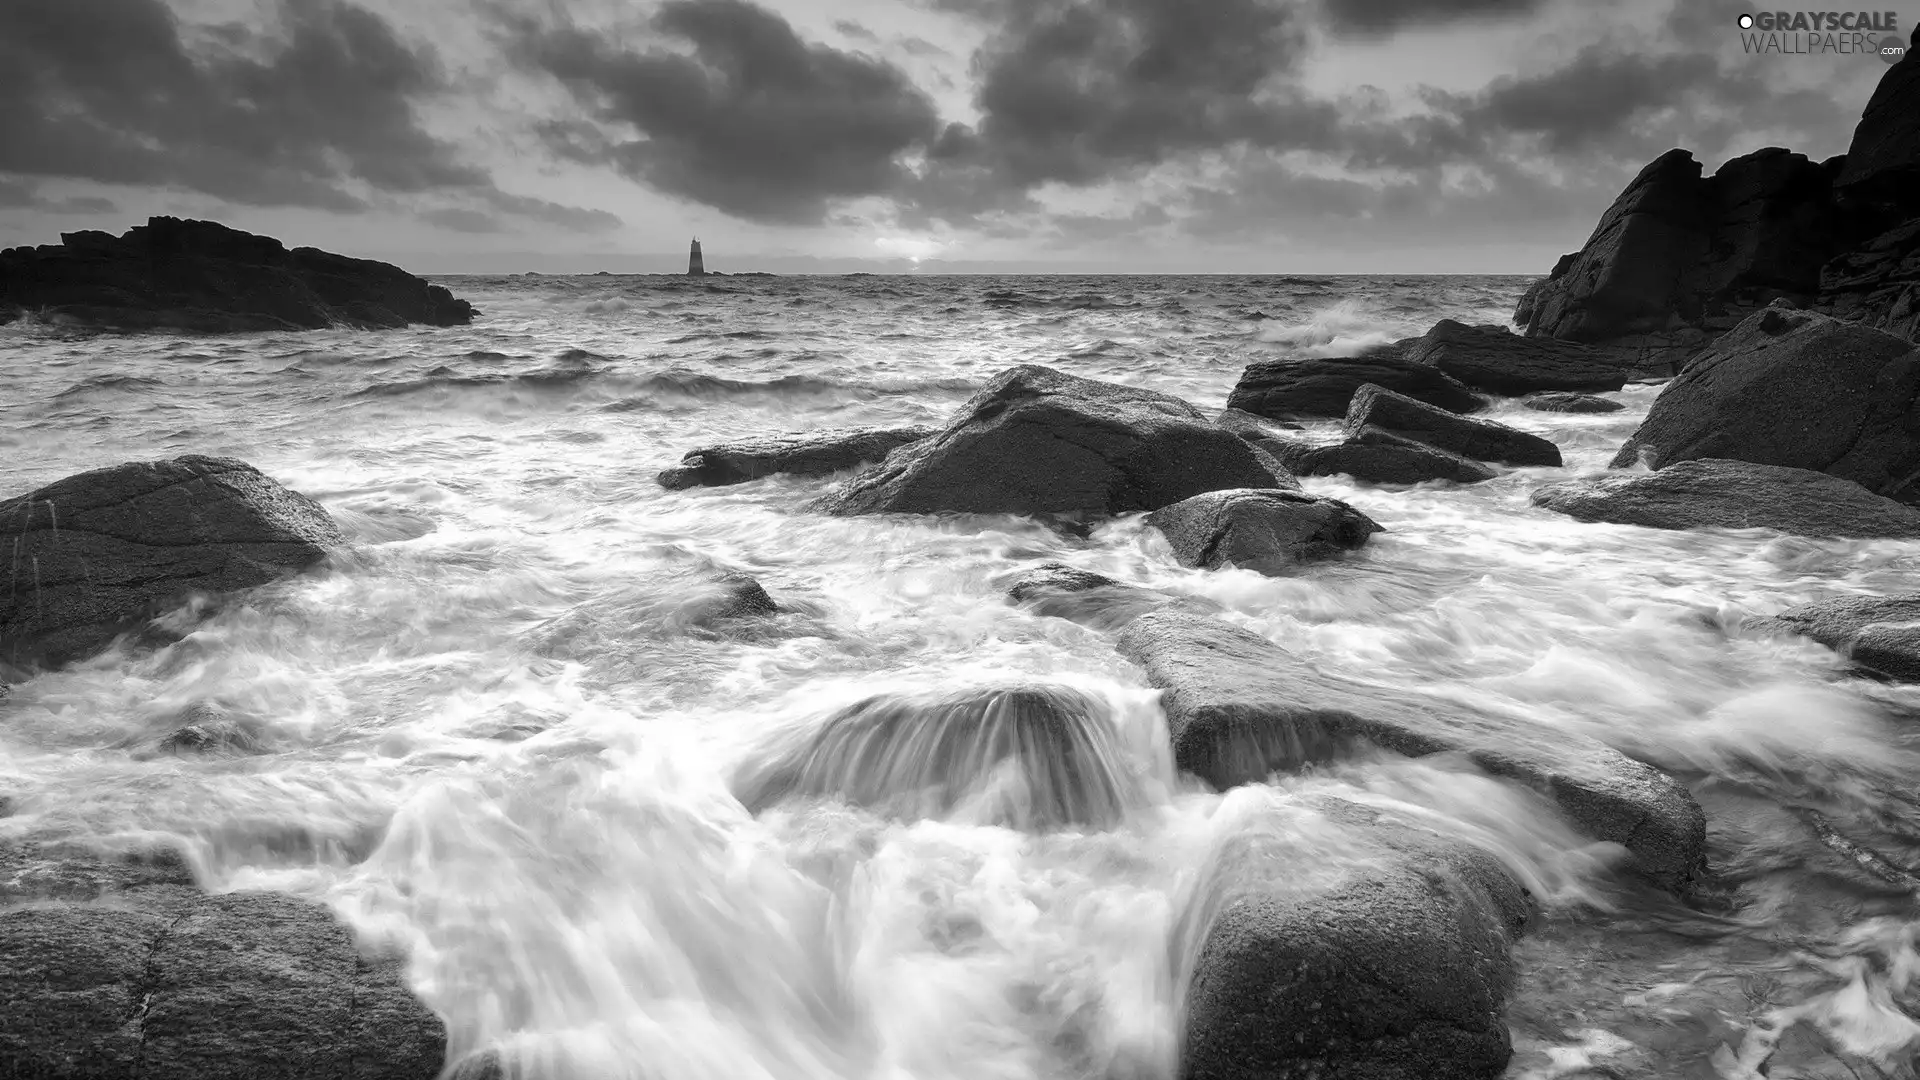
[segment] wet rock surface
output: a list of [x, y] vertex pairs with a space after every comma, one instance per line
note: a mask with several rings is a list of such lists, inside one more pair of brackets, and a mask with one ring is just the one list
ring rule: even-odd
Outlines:
[[1345, 417], [1355, 393], [1364, 385], [1375, 384], [1449, 411], [1467, 413], [1485, 408], [1485, 402], [1465, 385], [1432, 366], [1407, 360], [1389, 348], [1348, 358], [1295, 358], [1258, 362], [1247, 366], [1230, 395], [1227, 407], [1270, 419], [1285, 420]]
[[1459, 415], [1370, 383], [1355, 392], [1344, 424], [1349, 439], [1371, 426], [1467, 458], [1525, 466], [1560, 466], [1563, 458], [1556, 444], [1546, 438], [1489, 420]]
[[881, 461], [895, 448], [932, 436], [939, 429], [924, 426], [896, 428], [828, 429], [704, 447], [688, 452], [679, 465], [659, 472], [657, 480], [662, 487], [675, 490], [701, 486], [728, 486], [778, 474], [808, 476], [825, 475]]
[[1213, 569], [1237, 567], [1267, 574], [1283, 574], [1305, 562], [1329, 558], [1363, 547], [1371, 536], [1384, 528], [1346, 502], [1297, 492], [1243, 489], [1203, 493], [1148, 514], [1146, 523], [1163, 533], [1183, 566]]
[[1655, 472], [1590, 476], [1545, 485], [1531, 493], [1532, 504], [1582, 520], [1670, 529], [1725, 528], [1769, 528], [1796, 535], [1813, 537], [1920, 538], [1920, 510], [1875, 494], [1848, 480], [1813, 471], [1716, 459], [1688, 460]]
[[1796, 606], [1760, 623], [1763, 628], [1802, 634], [1832, 649], [1860, 668], [1902, 682], [1920, 682], [1920, 594], [1878, 597], [1838, 597]]
[[1269, 447], [1283, 466], [1299, 476], [1348, 475], [1361, 482], [1377, 484], [1414, 484], [1437, 481], [1471, 484], [1493, 479], [1499, 473], [1485, 464], [1376, 427], [1360, 427], [1339, 443], [1315, 445], [1297, 442]]
[[1522, 397], [1519, 403], [1524, 407], [1535, 411], [1559, 413], [1586, 414], [1595, 414], [1621, 411], [1626, 407], [1622, 402], [1586, 394], [1558, 392], [1537, 392]]
[[1612, 392], [1623, 388], [1633, 367], [1631, 358], [1603, 349], [1548, 338], [1519, 336], [1504, 327], [1471, 326], [1448, 318], [1437, 323], [1427, 334], [1408, 343], [1402, 354], [1411, 362], [1429, 364], [1473, 389], [1506, 396], [1516, 396], [1539, 391]]

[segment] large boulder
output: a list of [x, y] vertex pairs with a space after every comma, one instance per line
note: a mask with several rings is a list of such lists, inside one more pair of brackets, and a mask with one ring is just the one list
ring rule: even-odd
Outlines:
[[1354, 395], [1344, 425], [1349, 438], [1371, 426], [1469, 458], [1525, 466], [1560, 466], [1563, 458], [1556, 444], [1545, 438], [1497, 422], [1456, 414], [1372, 384], [1361, 387]]
[[1920, 510], [1873, 493], [1851, 481], [1814, 471], [1717, 459], [1690, 460], [1653, 472], [1588, 476], [1547, 484], [1531, 493], [1532, 504], [1588, 522], [1605, 522], [1665, 529], [1728, 528], [1768, 528], [1795, 535], [1815, 537], [1884, 538], [1920, 538]]
[[1122, 654], [1145, 670], [1149, 684], [1161, 689], [1177, 766], [1221, 789], [1262, 780], [1271, 773], [1334, 756], [1355, 740], [1411, 757], [1450, 752], [1462, 754], [1489, 773], [1528, 785], [1556, 803], [1569, 821], [1592, 837], [1624, 844], [1641, 870], [1670, 889], [1686, 892], [1705, 872], [1705, 817], [1686, 789], [1664, 774], [1588, 737], [1526, 719], [1405, 692], [1392, 695], [1324, 673], [1259, 635], [1214, 617], [1163, 609], [1142, 614], [1123, 627], [1117, 642]]
[[390, 264], [347, 257], [311, 248], [286, 249], [279, 240], [234, 230], [213, 222], [157, 217], [118, 236], [95, 231], [62, 234], [63, 244], [13, 248], [0, 253], [0, 322], [31, 312], [113, 329], [224, 332], [322, 328], [335, 325], [368, 328], [402, 327], [412, 323], [446, 326], [469, 324], [475, 312], [469, 303]]
[[1662, 392], [1643, 423], [1611, 462], [1617, 468], [1643, 461], [1654, 469], [1698, 458], [1720, 458], [1819, 471], [1859, 483], [1874, 492], [1908, 502], [1920, 496], [1911, 481], [1920, 468], [1920, 431], [1909, 420], [1920, 408], [1920, 350], [1898, 337], [1810, 312], [1771, 307], [1751, 317], [1699, 355]]
[[1623, 411], [1626, 407], [1623, 402], [1587, 394], [1564, 392], [1536, 392], [1523, 397], [1518, 401], [1522, 407], [1542, 412], [1581, 414], [1596, 414]]
[[1604, 349], [1542, 337], [1525, 337], [1498, 326], [1472, 326], [1448, 319], [1439, 321], [1426, 335], [1409, 343], [1402, 355], [1412, 362], [1429, 364], [1475, 390], [1512, 397], [1542, 390], [1587, 392], [1620, 390], [1630, 375], [1630, 360]]
[[1791, 608], [1768, 620], [1762, 620], [1762, 625], [1804, 635], [1838, 652], [1856, 666], [1897, 681], [1920, 682], [1920, 594], [1881, 597], [1849, 596], [1817, 601]]
[[662, 487], [678, 490], [691, 487], [734, 485], [776, 474], [825, 475], [883, 460], [893, 449], [935, 435], [939, 429], [921, 426], [898, 428], [865, 428], [829, 429], [707, 446], [688, 452], [679, 465], [659, 472], [657, 479]]
[[1430, 826], [1373, 806], [1325, 798], [1257, 806], [1236, 816], [1210, 857], [1181, 926], [1187, 957], [1181, 1075], [1189, 1080], [1250, 1080], [1279, 1077], [1338, 1077], [1359, 1080], [1483, 1080], [1500, 1075], [1512, 1052], [1504, 1011], [1515, 980], [1510, 949], [1531, 918], [1531, 898], [1495, 856]]
[[1450, 411], [1463, 413], [1481, 410], [1487, 404], [1463, 384], [1431, 365], [1411, 362], [1391, 350], [1380, 350], [1361, 356], [1342, 358], [1294, 358], [1256, 362], [1246, 368], [1231, 393], [1227, 407], [1271, 419], [1290, 420], [1345, 417], [1354, 393], [1363, 385], [1376, 384]]
[[831, 514], [909, 513], [1046, 514], [1108, 515], [1153, 510], [1202, 492], [1230, 488], [1292, 487], [1296, 482], [1268, 456], [1212, 422], [1189, 403], [1167, 394], [1071, 376], [1043, 366], [1025, 365], [999, 374], [961, 407], [938, 435], [894, 450], [883, 463], [822, 498], [815, 506]]
[[0, 601], [0, 658], [14, 665], [60, 665], [102, 650], [118, 635], [194, 596], [215, 595], [260, 585], [314, 565], [346, 539], [324, 508], [236, 459], [190, 455], [168, 460], [125, 464], [74, 475], [0, 503], [0, 526], [12, 539]]
[[1353, 432], [1339, 443], [1319, 445], [1275, 440], [1263, 444], [1286, 469], [1299, 476], [1347, 475], [1365, 484], [1414, 484], [1437, 481], [1471, 484], [1493, 479], [1498, 472], [1478, 461], [1369, 425]]
[[1835, 187], [1846, 198], [1899, 204], [1903, 209], [1920, 212], [1920, 65], [1903, 61], [1890, 66], [1881, 78], [1857, 125]]
[[1292, 491], [1234, 489], [1200, 494], [1152, 512], [1145, 521], [1165, 535], [1182, 566], [1212, 569], [1236, 567], [1268, 574], [1283, 574], [1305, 561], [1327, 558], [1359, 548], [1384, 528], [1346, 502]]

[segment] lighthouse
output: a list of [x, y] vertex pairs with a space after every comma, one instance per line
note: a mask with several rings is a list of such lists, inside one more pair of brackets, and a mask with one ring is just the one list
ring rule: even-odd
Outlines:
[[699, 276], [705, 274], [702, 254], [699, 240], [696, 238], [692, 240], [689, 258], [687, 274], [691, 276]]

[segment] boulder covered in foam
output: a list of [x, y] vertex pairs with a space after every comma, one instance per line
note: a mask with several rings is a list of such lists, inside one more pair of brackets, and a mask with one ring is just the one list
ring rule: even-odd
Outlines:
[[895, 448], [932, 436], [938, 429], [922, 425], [897, 428], [859, 428], [827, 429], [712, 445], [689, 451], [679, 465], [659, 472], [656, 480], [662, 487], [675, 490], [701, 486], [730, 486], [778, 474], [805, 476], [827, 475], [884, 460]]
[[1303, 562], [1329, 558], [1361, 547], [1384, 528], [1355, 508], [1339, 500], [1291, 491], [1243, 489], [1203, 493], [1152, 512], [1145, 520], [1165, 536], [1182, 566], [1212, 569], [1235, 567], [1272, 575], [1288, 572]]

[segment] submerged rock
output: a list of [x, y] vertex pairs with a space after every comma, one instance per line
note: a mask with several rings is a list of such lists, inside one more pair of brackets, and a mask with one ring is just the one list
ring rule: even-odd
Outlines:
[[1020, 574], [1008, 587], [1009, 598], [1037, 615], [1064, 619], [1101, 630], [1113, 630], [1148, 611], [1171, 607], [1211, 614], [1220, 610], [1219, 604], [1203, 598], [1183, 596], [1135, 585], [1057, 563], [1046, 563]]
[[1058, 514], [1108, 515], [1155, 509], [1205, 491], [1245, 487], [1279, 488], [1293, 483], [1273, 462], [1237, 437], [1214, 424], [1189, 403], [1166, 394], [1075, 377], [1045, 367], [1026, 365], [1001, 373], [959, 409], [941, 433], [897, 450], [882, 464], [819, 500], [816, 507], [835, 515], [886, 513]]
[[1344, 426], [1350, 438], [1369, 425], [1468, 458], [1525, 466], [1561, 466], [1563, 456], [1551, 440], [1488, 420], [1462, 416], [1372, 384], [1361, 387], [1354, 395]]
[[703, 447], [685, 454], [680, 465], [660, 472], [657, 479], [661, 487], [678, 490], [691, 487], [734, 485], [776, 474], [825, 475], [884, 460], [894, 448], [932, 436], [939, 429], [923, 427], [827, 429]]
[[1614, 352], [1550, 338], [1518, 336], [1504, 327], [1471, 326], [1446, 318], [1435, 325], [1426, 335], [1409, 343], [1404, 353], [1407, 361], [1429, 364], [1471, 388], [1495, 394], [1515, 396], [1539, 391], [1617, 391], [1625, 385], [1632, 362]]
[[62, 234], [63, 244], [13, 248], [0, 252], [0, 322], [33, 312], [108, 328], [216, 333], [330, 327], [393, 328], [415, 323], [444, 326], [469, 324], [475, 312], [468, 302], [391, 264], [339, 255], [311, 248], [286, 249], [279, 240], [234, 230], [214, 222], [155, 217], [117, 237], [97, 230]]
[[1610, 413], [1623, 410], [1627, 407], [1619, 401], [1586, 394], [1559, 392], [1536, 392], [1522, 397], [1519, 403], [1526, 408], [1543, 412], [1586, 414]]
[[1274, 449], [1275, 456], [1289, 471], [1302, 476], [1347, 475], [1367, 484], [1416, 484], [1439, 480], [1468, 484], [1494, 479], [1498, 472], [1479, 462], [1375, 427], [1361, 427], [1340, 443], [1324, 445], [1294, 443]]
[[1272, 773], [1335, 756], [1352, 740], [1413, 757], [1457, 751], [1490, 773], [1530, 786], [1555, 803], [1572, 823], [1594, 838], [1624, 844], [1644, 873], [1675, 891], [1686, 891], [1705, 871], [1705, 817], [1686, 789], [1664, 774], [1585, 736], [1521, 718], [1403, 694], [1387, 700], [1378, 691], [1322, 673], [1261, 636], [1214, 618], [1171, 610], [1139, 615], [1119, 633], [1120, 653], [1145, 669], [1150, 684], [1161, 689], [1177, 766], [1222, 789], [1261, 780]]
[[1149, 513], [1145, 522], [1164, 533], [1181, 565], [1212, 569], [1237, 567], [1267, 574], [1285, 573], [1300, 562], [1327, 558], [1362, 547], [1373, 533], [1384, 531], [1375, 521], [1343, 501], [1290, 491], [1240, 489], [1204, 493]]
[[615, 659], [631, 653], [633, 659], [653, 650], [659, 640], [678, 636], [725, 637], [745, 632], [786, 610], [772, 598], [758, 580], [743, 572], [708, 569], [664, 573], [620, 584], [531, 629], [528, 642], [536, 654], [553, 659], [590, 661]]
[[1376, 384], [1436, 406], [1462, 414], [1485, 408], [1485, 402], [1462, 384], [1433, 366], [1412, 362], [1386, 351], [1348, 358], [1295, 358], [1257, 362], [1246, 368], [1230, 395], [1227, 407], [1263, 417], [1282, 420], [1345, 417], [1355, 392], [1363, 385]]
[[248, 754], [260, 752], [262, 746], [259, 721], [236, 715], [216, 702], [197, 702], [183, 710], [179, 718], [181, 725], [159, 741], [157, 748], [161, 753], [184, 754], [212, 754], [219, 753]]
[[1810, 638], [1836, 651], [1857, 666], [1900, 682], [1920, 682], [1920, 594], [1885, 597], [1846, 596], [1813, 602], [1789, 609], [1764, 623]]
[[1655, 472], [1588, 476], [1545, 485], [1531, 493], [1532, 504], [1588, 522], [1605, 522], [1668, 529], [1721, 528], [1769, 528], [1796, 535], [1815, 537], [1892, 538], [1920, 537], [1920, 510], [1874, 494], [1854, 482], [1819, 472], [1717, 459], [1687, 460]]
[[1818, 471], [1855, 482], [1876, 493], [1907, 502], [1920, 497], [1911, 480], [1920, 470], [1920, 430], [1907, 419], [1920, 411], [1920, 351], [1905, 339], [1810, 312], [1771, 308], [1749, 318], [1694, 359], [1655, 401], [1646, 420], [1612, 460], [1616, 469], [1643, 461], [1657, 470], [1688, 459], [1719, 458]]
[[1345, 1077], [1393, 1080], [1480, 1080], [1499, 1075], [1512, 1053], [1504, 1009], [1515, 980], [1510, 948], [1531, 919], [1531, 898], [1496, 857], [1465, 842], [1373, 807], [1320, 798], [1307, 805], [1270, 807], [1235, 826], [1211, 858], [1182, 922], [1192, 958], [1185, 990], [1181, 1075], [1189, 1080], [1248, 1080], [1255, 1077]]
[[119, 635], [195, 596], [223, 594], [264, 584], [322, 562], [346, 538], [323, 508], [239, 460], [191, 455], [168, 460], [120, 465], [74, 475], [0, 504], [0, 529], [12, 538], [6, 588], [0, 591], [0, 657], [15, 665], [61, 665], [101, 651]]

